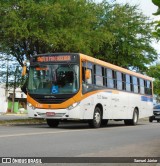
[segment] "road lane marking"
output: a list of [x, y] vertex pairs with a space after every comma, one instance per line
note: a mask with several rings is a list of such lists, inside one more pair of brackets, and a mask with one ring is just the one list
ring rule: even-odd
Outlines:
[[73, 132], [80, 132], [84, 131], [82, 132], [87, 131], [93, 131], [97, 130], [95, 131], [100, 130], [110, 130], [114, 128], [102, 128], [96, 129], [90, 128], [92, 129], [88, 129], [82, 130], [84, 129], [74, 130], [70, 130], [58, 131], [44, 132], [26, 133], [14, 134], [0, 135], [0, 138], [15, 137], [28, 136], [37, 135], [52, 134], [66, 133]]
[[[20, 134], [1, 135], [0, 138], [5, 138], [5, 137], [20, 137], [20, 136], [44, 135], [44, 134], [58, 134], [58, 133], [66, 133], [69, 132], [70, 130], [66, 130], [66, 131], [55, 131], [55, 132], [36, 132], [36, 133], [20, 133]], [[76, 131], [80, 131], [80, 130], [76, 130]], [[74, 130], [75, 131], [75, 130]]]
[[90, 131], [94, 129], [89, 129], [81, 130], [83, 129], [79, 130], [72, 130], [58, 131], [44, 132], [39, 132], [31, 133], [27, 133], [13, 134], [7, 135], [9, 134], [5, 135], [0, 135], [0, 138], [15, 137], [28, 136], [37, 135], [52, 134], [66, 133], [71, 132], [77, 132], [84, 131], [82, 132], [86, 131]]
[[[91, 131], [95, 131], [96, 129], [96, 131], [100, 130], [98, 131], [105, 130], [110, 130], [117, 129], [119, 130], [119, 126], [118, 128], [114, 128], [110, 127], [112, 128], [106, 128], [92, 129], [94, 128], [89, 129], [85, 129], [71, 130], [58, 131], [44, 132], [37, 132], [27, 133], [13, 134], [0, 135], [0, 139], [1, 138], [16, 137], [27, 136], [39, 135], [52, 134], [66, 133], [77, 132]], [[124, 126], [126, 125], [120, 127], [121, 128], [128, 128], [126, 129], [130, 128], [134, 128], [137, 126]], [[142, 129], [141, 126], [140, 128], [136, 128], [138, 129]]]

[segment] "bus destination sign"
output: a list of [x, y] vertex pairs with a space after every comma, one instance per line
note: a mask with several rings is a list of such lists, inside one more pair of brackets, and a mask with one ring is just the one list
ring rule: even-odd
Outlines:
[[71, 61], [71, 56], [69, 55], [61, 55], [57, 56], [53, 55], [55, 56], [38, 56], [36, 59], [37, 62], [58, 62]]

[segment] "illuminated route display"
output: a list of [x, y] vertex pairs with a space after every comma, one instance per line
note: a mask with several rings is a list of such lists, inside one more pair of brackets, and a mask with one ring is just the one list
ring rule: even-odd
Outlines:
[[33, 57], [33, 61], [31, 62], [36, 63], [52, 63], [50, 62], [54, 63], [58, 63], [61, 62], [59, 63], [68, 62], [78, 62], [76, 61], [80, 58], [78, 58], [78, 54], [46, 54], [42, 55], [38, 55]]
[[54, 62], [57, 61], [55, 62], [62, 61], [71, 61], [71, 56], [67, 55], [62, 55], [64, 56], [46, 56], [48, 57], [45, 56], [37, 57], [37, 62]]

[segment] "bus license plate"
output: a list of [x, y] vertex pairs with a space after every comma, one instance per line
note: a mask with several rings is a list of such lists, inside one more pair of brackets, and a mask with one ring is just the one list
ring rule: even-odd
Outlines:
[[55, 116], [55, 112], [46, 112], [46, 116]]

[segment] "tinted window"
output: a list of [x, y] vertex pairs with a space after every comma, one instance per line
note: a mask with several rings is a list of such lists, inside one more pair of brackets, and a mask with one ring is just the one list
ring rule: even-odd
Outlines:
[[122, 73], [118, 72], [116, 72], [117, 80], [117, 89], [122, 90]]
[[110, 88], [114, 88], [114, 78], [113, 80], [114, 76], [113, 71], [111, 69], [107, 69], [107, 87]]
[[98, 65], [96, 65], [95, 68], [95, 81], [96, 85], [101, 86], [103, 86], [103, 82], [102, 71], [102, 67]]
[[130, 75], [126, 75], [126, 91], [131, 91], [130, 79]]
[[140, 93], [143, 94], [145, 93], [144, 84], [144, 80], [142, 79], [140, 79]]
[[149, 81], [145, 81], [145, 93], [151, 95], [152, 93], [151, 82]]
[[133, 85], [133, 91], [136, 93], [138, 93], [138, 81], [137, 77], [132, 77]]
[[95, 74], [101, 76], [102, 76], [102, 67], [97, 65], [96, 64], [96, 69]]

